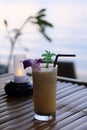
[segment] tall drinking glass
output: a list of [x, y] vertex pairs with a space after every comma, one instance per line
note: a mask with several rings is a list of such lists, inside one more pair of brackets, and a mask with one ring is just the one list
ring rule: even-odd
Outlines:
[[34, 85], [33, 91], [34, 107], [34, 118], [38, 120], [46, 121], [54, 119], [56, 114], [56, 88], [57, 72], [57, 67], [52, 67], [52, 66], [48, 68], [42, 67], [41, 66], [40, 70], [33, 70], [33, 87]]

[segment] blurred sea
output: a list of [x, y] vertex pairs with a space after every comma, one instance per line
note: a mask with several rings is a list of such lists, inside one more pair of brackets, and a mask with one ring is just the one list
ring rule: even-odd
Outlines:
[[[77, 47], [76, 43], [76, 39], [72, 43], [72, 40], [65, 39], [63, 40], [58, 40], [58, 43], [56, 42], [57, 40], [53, 43], [48, 43], [47, 41], [40, 39], [42, 40], [37, 40], [29, 42], [25, 40], [26, 45], [25, 43], [26, 48], [28, 45], [29, 50], [30, 51], [26, 52], [23, 50], [18, 46], [15, 47], [14, 54], [21, 53], [26, 54], [27, 58], [38, 58], [40, 57], [42, 53], [44, 53], [45, 50], [49, 50], [56, 53], [57, 54], [76, 54], [76, 57], [72, 58], [61, 58], [58, 60], [64, 60], [73, 61], [75, 64], [75, 68], [77, 76], [80, 79], [86, 81], [87, 79], [86, 80], [87, 74], [87, 49], [86, 51], [87, 45], [83, 43], [84, 40], [81, 41], [77, 40], [79, 41], [79, 45]], [[8, 44], [8, 46], [3, 46], [3, 44], [0, 48], [1, 57], [0, 58], [0, 63], [2, 64], [6, 64], [7, 62], [9, 51], [10, 48]], [[4, 45], [6, 44], [3, 41]]]
[[[58, 60], [66, 60], [73, 61], [75, 64], [75, 68], [77, 76], [77, 78], [83, 80], [83, 81], [87, 81], [87, 4], [86, 0], [74, 0], [68, 1], [70, 0], [66, 0], [56, 1], [58, 0], [50, 1], [42, 0], [42, 2], [35, 0], [31, 2], [26, 0], [22, 0], [21, 3], [16, 1], [12, 2], [8, 0], [10, 2], [6, 3], [4, 1], [0, 3], [0, 13], [1, 21], [0, 19], [1, 24], [0, 28], [0, 64], [6, 64], [8, 59], [8, 57], [10, 50], [10, 43], [8, 39], [6, 37], [6, 31], [4, 25], [2, 24], [4, 19], [7, 19], [10, 25], [10, 29], [20, 27], [21, 25], [24, 21], [29, 15], [34, 14], [40, 9], [45, 7], [47, 10], [47, 20], [54, 24], [54, 28], [50, 29], [48, 27], [47, 32], [47, 34], [53, 39], [51, 43], [47, 42], [41, 35], [37, 30], [39, 29], [35, 26], [32, 26], [32, 24], [28, 24], [23, 31], [22, 35], [17, 42], [13, 54], [22, 53], [27, 54], [25, 55], [29, 58], [36, 58], [40, 57], [42, 53], [44, 53], [45, 50], [49, 50], [56, 53], [57, 54], [76, 54], [76, 58], [61, 58]], [[27, 47], [30, 50], [27, 52], [25, 52], [19, 45]], [[4, 9], [5, 6], [5, 11]]]

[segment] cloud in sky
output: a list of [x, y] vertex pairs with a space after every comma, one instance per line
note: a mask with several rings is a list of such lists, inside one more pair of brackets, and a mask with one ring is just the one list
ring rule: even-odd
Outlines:
[[[14, 0], [16, 1], [8, 0], [3, 0], [1, 1], [0, 2], [0, 13], [1, 21], [4, 21], [2, 20], [7, 19], [10, 25], [10, 27], [20, 27], [22, 23], [23, 23], [26, 18], [32, 14], [35, 14], [40, 8], [43, 4], [43, 6], [46, 5], [47, 9], [47, 18], [52, 22], [54, 26], [55, 38], [75, 38], [81, 36], [83, 38], [85, 38], [86, 34], [86, 31], [83, 31], [83, 29], [87, 28], [87, 4], [84, 3], [87, 1], [83, 0], [79, 0], [79, 3], [78, 0], [62, 0], [60, 1], [56, 0], [52, 1], [48, 0], [28, 0]], [[26, 26], [26, 30], [27, 32], [29, 31], [33, 34], [32, 30], [34, 30], [35, 32], [33, 25], [32, 27], [30, 23], [28, 26], [28, 28]], [[29, 30], [27, 29], [29, 28]], [[80, 28], [80, 30], [78, 29]], [[79, 30], [79, 33], [78, 31]]]

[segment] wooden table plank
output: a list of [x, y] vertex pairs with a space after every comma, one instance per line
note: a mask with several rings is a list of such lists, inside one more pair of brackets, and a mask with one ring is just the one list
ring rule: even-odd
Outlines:
[[56, 102], [56, 119], [52, 121], [44, 122], [35, 120], [33, 116], [34, 115], [33, 106], [33, 98], [32, 96], [28, 97], [23, 97], [19, 98], [9, 97], [5, 94], [4, 87], [6, 83], [13, 79], [13, 75], [11, 74], [5, 74], [7, 75], [0, 76], [0, 130], [41, 130], [70, 130], [74, 129], [75, 130], [87, 130], [87, 93], [86, 82], [85, 84], [77, 81], [73, 82], [70, 81], [72, 80], [65, 80], [61, 78], [57, 81]]

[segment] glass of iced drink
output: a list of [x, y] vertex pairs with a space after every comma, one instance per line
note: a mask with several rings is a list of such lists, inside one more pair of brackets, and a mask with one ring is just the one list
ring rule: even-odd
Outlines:
[[33, 69], [33, 87], [34, 85], [33, 91], [34, 107], [34, 118], [38, 120], [46, 121], [50, 120], [55, 119], [56, 111], [56, 88], [57, 72], [57, 67], [50, 66], [49, 68], [41, 67], [40, 66], [40, 70]]

